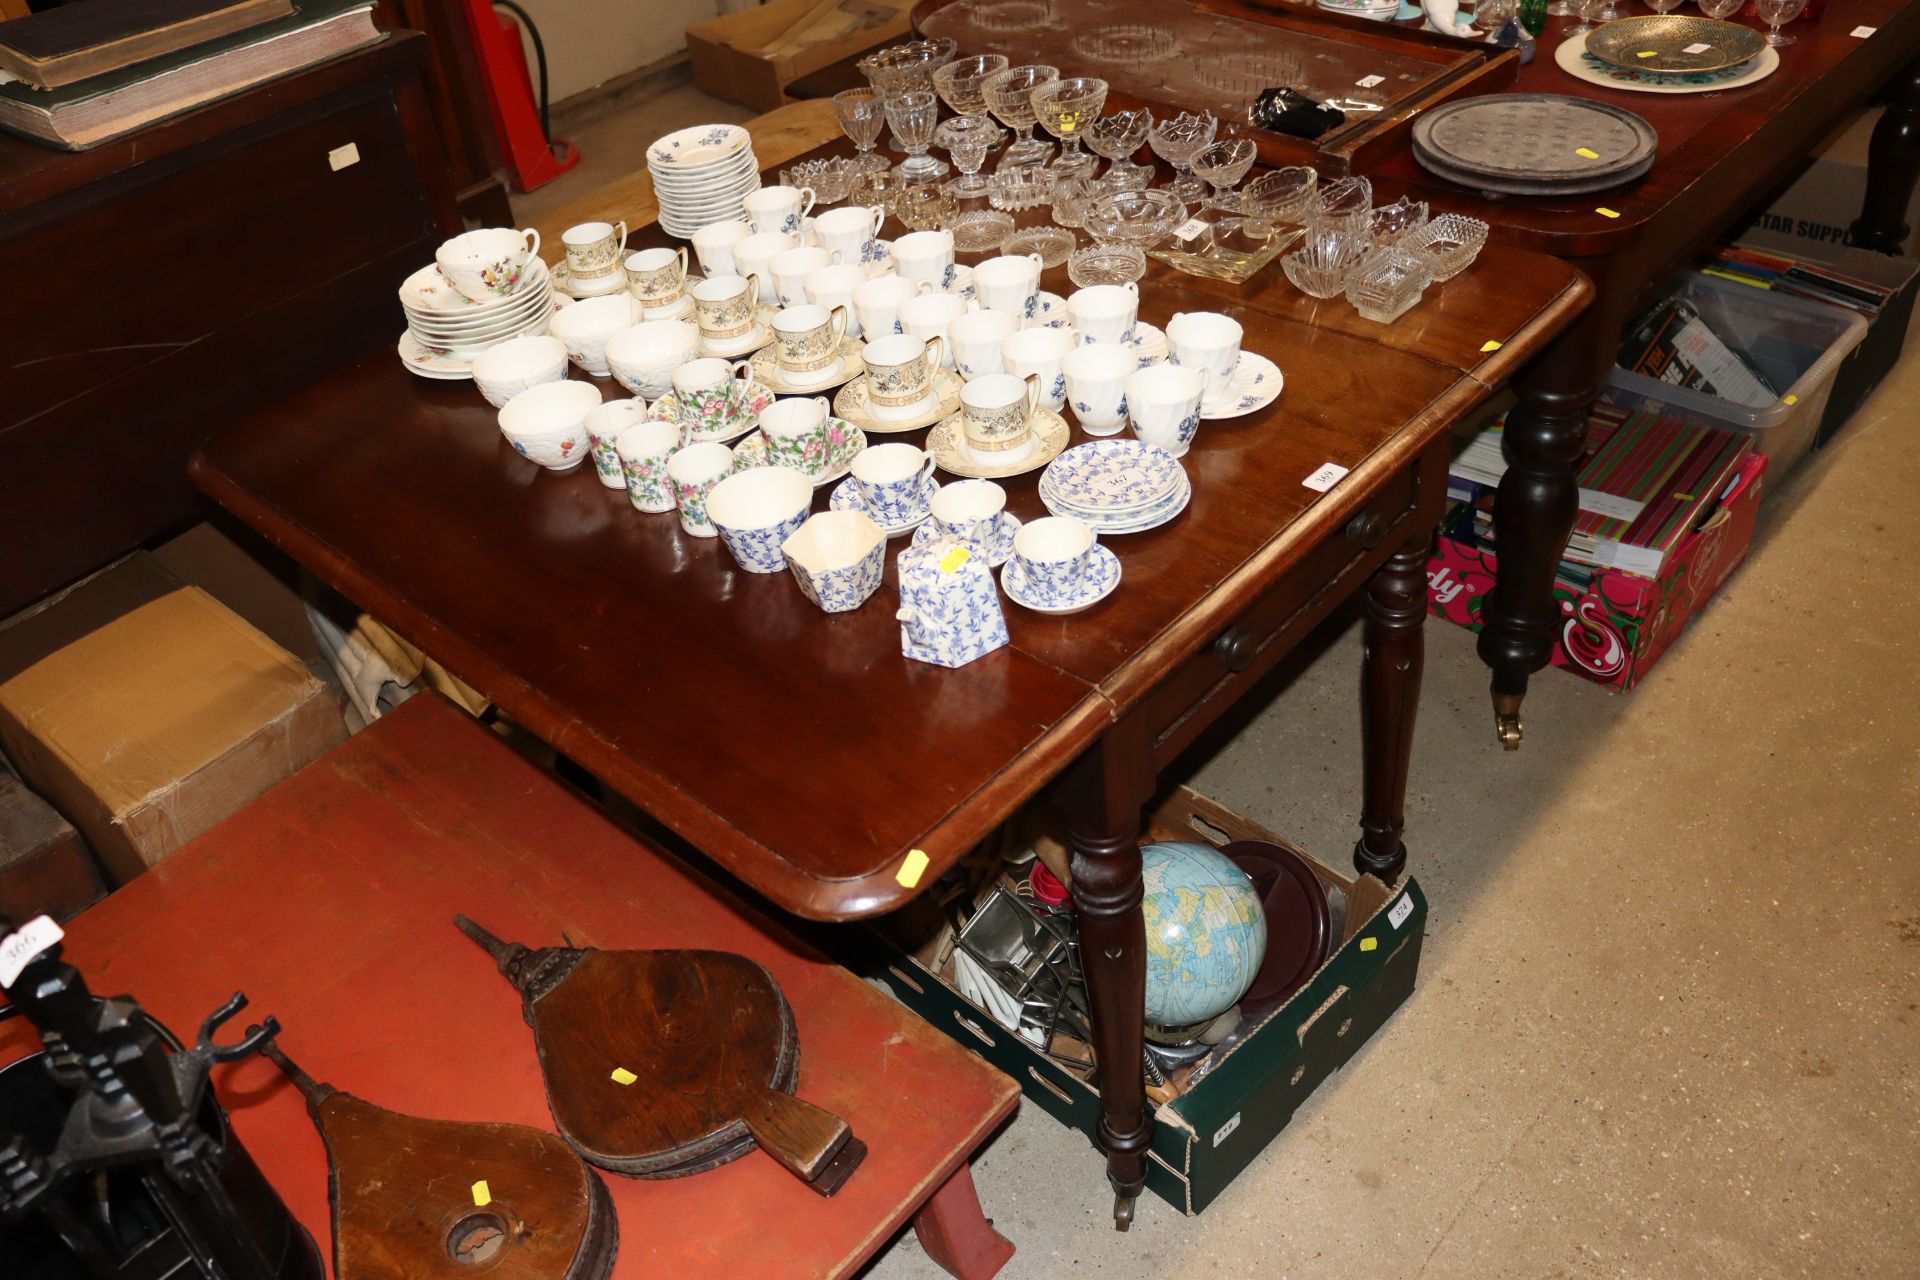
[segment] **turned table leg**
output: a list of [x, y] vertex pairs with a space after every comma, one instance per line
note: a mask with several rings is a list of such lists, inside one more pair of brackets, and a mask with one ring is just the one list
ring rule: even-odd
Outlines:
[[1362, 835], [1354, 848], [1354, 864], [1359, 872], [1377, 876], [1390, 885], [1397, 882], [1406, 865], [1404, 805], [1423, 666], [1423, 629], [1427, 599], [1426, 567], [1431, 537], [1425, 535], [1394, 553], [1373, 575], [1367, 588], [1361, 691], [1363, 754], [1363, 786]]
[[1014, 1254], [1016, 1247], [997, 1231], [983, 1213], [967, 1163], [963, 1163], [916, 1213], [913, 1226], [922, 1247], [932, 1261], [959, 1280], [990, 1280]]
[[1884, 114], [1876, 126], [1870, 142], [1867, 186], [1860, 217], [1852, 224], [1851, 231], [1855, 244], [1886, 254], [1902, 254], [1910, 230], [1905, 219], [1920, 172], [1920, 60], [1902, 69], [1889, 89]]

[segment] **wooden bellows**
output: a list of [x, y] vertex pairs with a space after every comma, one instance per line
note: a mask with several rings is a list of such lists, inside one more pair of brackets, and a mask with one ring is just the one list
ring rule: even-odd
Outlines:
[[828, 1197], [838, 1191], [867, 1152], [843, 1119], [794, 1096], [799, 1047], [791, 1011], [769, 972], [744, 956], [718, 951], [533, 948], [501, 940], [462, 915], [456, 925], [489, 953], [522, 996], [523, 1014], [534, 1033], [551, 1111], [560, 1134], [588, 1163], [645, 1179], [681, 1177], [711, 1169], [761, 1147], [813, 1190]]

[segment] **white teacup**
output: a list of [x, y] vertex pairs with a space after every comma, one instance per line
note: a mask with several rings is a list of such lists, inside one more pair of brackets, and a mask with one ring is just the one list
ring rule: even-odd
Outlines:
[[982, 376], [967, 382], [961, 390], [963, 432], [967, 451], [977, 463], [1015, 461], [1031, 448], [1033, 415], [1042, 399], [1037, 377], [1022, 378], [1002, 373]]
[[901, 442], [890, 442], [864, 448], [852, 461], [851, 472], [865, 511], [885, 528], [896, 528], [926, 518], [929, 512], [927, 487], [935, 468], [934, 456], [913, 445]]
[[1167, 340], [1175, 362], [1183, 367], [1201, 371], [1205, 378], [1204, 400], [1218, 400], [1227, 395], [1240, 354], [1243, 330], [1240, 323], [1223, 314], [1211, 312], [1175, 313], [1166, 327]]
[[584, 300], [554, 311], [550, 324], [550, 333], [565, 344], [570, 358], [584, 371], [595, 377], [607, 377], [610, 371], [605, 352], [609, 340], [614, 334], [640, 321], [642, 308], [638, 300], [623, 291], [616, 294]]
[[719, 342], [742, 338], [754, 330], [758, 314], [758, 278], [728, 275], [708, 277], [690, 291], [693, 298], [699, 335], [709, 340]]
[[862, 337], [864, 331], [858, 320], [857, 310], [853, 304], [853, 296], [856, 289], [868, 280], [866, 269], [856, 264], [845, 263], [823, 267], [810, 273], [803, 282], [805, 301], [830, 308], [847, 307], [849, 317], [847, 335], [851, 337]]
[[783, 309], [775, 315], [773, 322], [776, 361], [790, 385], [805, 386], [831, 379], [838, 364], [840, 344], [846, 333], [848, 313], [844, 308], [828, 308], [809, 303]]
[[600, 483], [606, 487], [625, 490], [626, 485], [615, 442], [624, 431], [645, 421], [648, 407], [643, 399], [636, 397], [604, 402], [590, 411], [583, 421], [589, 447]]
[[973, 281], [977, 299], [984, 308], [1008, 312], [1023, 321], [1032, 319], [1036, 312], [1043, 258], [1037, 253], [996, 256], [981, 262], [974, 268]]
[[629, 290], [649, 307], [659, 307], [673, 303], [681, 297], [687, 273], [687, 248], [682, 246], [671, 248], [662, 247], [643, 250], [628, 256], [623, 264]]
[[1127, 378], [1125, 388], [1128, 415], [1135, 435], [1140, 439], [1163, 449], [1176, 458], [1187, 454], [1199, 425], [1199, 413], [1205, 385], [1204, 375], [1196, 369], [1167, 364], [1162, 364], [1137, 371]]
[[906, 334], [928, 341], [940, 340], [943, 346], [942, 363], [948, 369], [954, 368], [954, 357], [951, 345], [945, 342], [951, 322], [968, 313], [969, 304], [959, 297], [945, 292], [930, 292], [907, 300], [899, 309], [896, 319]]
[[467, 232], [447, 240], [436, 250], [436, 262], [445, 278], [462, 294], [473, 301], [484, 302], [509, 295], [517, 289], [528, 260], [539, 249], [540, 237], [538, 231], [495, 228]]
[[[604, 357], [614, 378], [632, 393], [657, 400], [671, 390], [674, 370], [699, 354], [700, 331], [695, 325], [683, 320], [646, 321], [627, 327], [615, 333], [605, 344]], [[582, 303], [566, 310], [578, 310]]]
[[744, 238], [733, 247], [733, 255], [738, 275], [757, 278], [759, 286], [759, 302], [770, 305], [778, 303], [778, 291], [774, 281], [770, 265], [774, 257], [797, 244], [796, 237], [777, 232], [757, 232]]
[[952, 231], [942, 230], [913, 231], [892, 241], [891, 255], [897, 274], [908, 279], [925, 282], [940, 291], [952, 287], [956, 275], [954, 237]]
[[561, 381], [540, 384], [524, 391], [499, 410], [497, 421], [503, 435], [518, 453], [541, 466], [558, 471], [569, 471], [587, 459], [590, 452], [584, 422], [589, 412], [603, 402], [599, 389], [588, 381]]
[[675, 503], [667, 472], [668, 461], [679, 450], [682, 435], [680, 426], [675, 422], [649, 421], [628, 428], [615, 438], [614, 445], [630, 501], [637, 511], [651, 513], [661, 513], [673, 510]]
[[814, 486], [805, 475], [784, 466], [753, 468], [727, 476], [716, 484], [707, 497], [708, 517], [741, 568], [751, 573], [781, 573], [787, 568], [781, 545], [802, 526], [810, 513]]
[[1003, 341], [1020, 327], [1018, 320], [1007, 312], [980, 310], [955, 317], [948, 325], [947, 336], [957, 372], [966, 380], [1005, 371], [1000, 349]]
[[693, 537], [715, 537], [716, 532], [707, 511], [707, 499], [715, 485], [732, 473], [734, 462], [733, 454], [727, 445], [716, 442], [702, 442], [685, 447], [673, 453], [667, 464], [666, 472], [674, 502], [679, 510], [682, 529]]
[[904, 333], [904, 328], [899, 322], [899, 310], [908, 299], [918, 296], [931, 287], [922, 282], [911, 281], [899, 276], [881, 276], [867, 281], [856, 288], [853, 295], [853, 306], [859, 317], [862, 330], [869, 338]]
[[751, 224], [743, 220], [728, 220], [707, 224], [696, 231], [691, 239], [703, 276], [712, 277], [740, 274], [732, 252], [738, 243], [753, 232]]
[[884, 421], [903, 421], [925, 411], [932, 403], [934, 396], [934, 372], [939, 366], [942, 341], [936, 338], [929, 342], [911, 335], [892, 335], [868, 341], [862, 352], [866, 370], [869, 409], [875, 418]]
[[1096, 542], [1092, 528], [1074, 517], [1048, 516], [1028, 522], [1014, 535], [1012, 557], [1021, 570], [1026, 586], [1026, 595], [1037, 603], [1049, 605], [1069, 603], [1074, 599], [1092, 562]]
[[623, 220], [617, 223], [594, 221], [576, 225], [564, 231], [562, 239], [570, 280], [578, 282], [591, 282], [613, 274], [618, 270], [627, 236], [627, 224]]
[[993, 481], [981, 479], [965, 479], [940, 487], [933, 495], [930, 506], [931, 517], [940, 525], [940, 532], [970, 540], [990, 549], [998, 533], [1007, 498], [1006, 491]]
[[846, 206], [822, 213], [812, 222], [812, 238], [821, 248], [839, 252], [843, 263], [866, 265], [872, 263], [876, 255], [878, 233], [885, 219], [885, 209], [875, 206]]
[[1003, 339], [1001, 351], [1005, 372], [1018, 377], [1035, 376], [1041, 393], [1041, 403], [1056, 413], [1065, 405], [1067, 385], [1062, 362], [1075, 345], [1074, 333], [1068, 328], [1042, 327], [1018, 331]]
[[835, 252], [812, 246], [785, 249], [773, 257], [769, 264], [774, 280], [779, 303], [783, 308], [808, 303], [804, 285], [806, 278], [815, 272], [838, 263], [840, 258]]
[[1079, 335], [1082, 344], [1128, 344], [1133, 340], [1138, 314], [1138, 283], [1130, 282], [1123, 285], [1096, 285], [1078, 290], [1067, 299], [1067, 309], [1071, 324]]
[[533, 385], [565, 379], [568, 365], [568, 351], [560, 340], [549, 335], [523, 335], [498, 344], [483, 351], [472, 362], [473, 380], [485, 399], [496, 408], [502, 407], [516, 395]]
[[1090, 436], [1112, 436], [1125, 428], [1127, 417], [1126, 381], [1138, 368], [1138, 358], [1130, 348], [1108, 343], [1074, 347], [1062, 361], [1070, 403], [1081, 427]]
[[815, 194], [810, 187], [796, 188], [776, 185], [762, 188], [748, 195], [743, 202], [743, 209], [756, 232], [775, 232], [797, 237], [803, 220], [815, 204]]

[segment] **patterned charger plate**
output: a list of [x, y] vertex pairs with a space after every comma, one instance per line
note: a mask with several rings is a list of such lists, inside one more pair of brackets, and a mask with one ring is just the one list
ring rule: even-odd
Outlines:
[[833, 400], [833, 413], [868, 432], [883, 434], [898, 433], [926, 427], [959, 412], [962, 381], [955, 373], [941, 368], [934, 375], [935, 400], [928, 408], [908, 419], [882, 419], [874, 417], [869, 400], [870, 388], [868, 376], [863, 373], [847, 384]]
[[1566, 38], [1556, 47], [1554, 55], [1557, 67], [1579, 80], [1604, 87], [1636, 92], [1676, 95], [1702, 94], [1745, 87], [1768, 77], [1779, 68], [1779, 54], [1769, 46], [1756, 58], [1740, 65], [1712, 72], [1663, 74], [1609, 65], [1587, 52], [1584, 35]]
[[1710, 72], [1737, 66], [1754, 59], [1768, 46], [1760, 33], [1741, 24], [1699, 16], [1666, 14], [1628, 17], [1607, 22], [1588, 34], [1585, 51], [1602, 61], [1617, 66], [1662, 73]]
[[1582, 184], [1624, 174], [1651, 163], [1658, 146], [1658, 134], [1646, 120], [1622, 108], [1589, 99], [1547, 94], [1500, 94], [1461, 100], [1432, 109], [1417, 120], [1412, 133], [1416, 155], [1447, 177], [1450, 172], [1539, 186]]
[[925, 448], [935, 455], [937, 466], [952, 474], [972, 478], [997, 479], [1028, 473], [1052, 461], [1065, 448], [1070, 435], [1068, 424], [1059, 414], [1043, 407], [1032, 418], [1033, 441], [1025, 451], [1006, 458], [988, 462], [979, 462], [966, 445], [961, 415], [956, 414], [929, 431]]

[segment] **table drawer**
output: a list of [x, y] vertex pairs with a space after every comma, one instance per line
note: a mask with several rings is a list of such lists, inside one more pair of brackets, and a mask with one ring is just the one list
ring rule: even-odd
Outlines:
[[1314, 624], [1361, 587], [1394, 547], [1413, 535], [1416, 519], [1437, 520], [1438, 506], [1430, 516], [1423, 513], [1420, 461], [1411, 462], [1388, 480], [1339, 531], [1319, 542], [1216, 637], [1215, 641], [1159, 683], [1137, 710], [1153, 743], [1155, 768], [1162, 768], [1251, 683], [1273, 667]]

